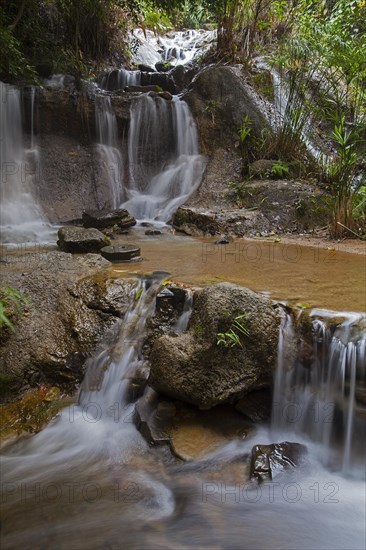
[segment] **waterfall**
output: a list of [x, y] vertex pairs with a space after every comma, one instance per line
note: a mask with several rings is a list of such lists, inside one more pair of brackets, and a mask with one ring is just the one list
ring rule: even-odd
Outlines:
[[187, 328], [192, 312], [193, 306], [193, 293], [191, 289], [186, 289], [185, 302], [184, 300], [183, 310], [180, 316], [173, 327], [174, 331], [179, 334], [183, 333]]
[[127, 86], [135, 86], [141, 84], [141, 71], [129, 71], [123, 68], [118, 70], [113, 70], [102, 77], [100, 83], [100, 87], [105, 90], [110, 91], [118, 90], [123, 89]]
[[1, 230], [4, 243], [37, 242], [49, 241], [51, 234], [50, 229], [46, 222], [41, 208], [35, 198], [35, 192], [40, 179], [40, 161], [39, 150], [35, 143], [34, 128], [34, 115], [35, 89], [31, 88], [30, 97], [31, 108], [30, 117], [30, 138], [28, 149], [23, 143], [23, 127], [21, 97], [20, 90], [7, 84], [0, 83], [0, 154], [1, 176], [1, 197], [0, 216]]
[[[118, 134], [116, 117], [112, 107], [110, 97], [106, 96], [98, 96], [96, 99], [96, 106], [95, 110], [97, 137], [98, 141], [97, 146], [97, 150], [99, 154], [100, 167], [105, 177], [111, 199], [109, 206], [115, 209], [120, 205], [122, 193], [122, 181], [121, 183], [123, 165], [122, 156], [118, 143]], [[105, 190], [103, 190], [103, 196], [99, 201], [101, 207], [104, 206], [105, 194]]]
[[167, 222], [174, 211], [199, 187], [204, 171], [204, 159], [199, 153], [197, 129], [187, 104], [176, 97], [169, 101], [157, 96], [145, 94], [134, 101], [131, 107], [131, 119], [128, 143], [129, 167], [129, 181], [126, 191], [128, 199], [122, 206], [128, 210], [139, 220], [154, 220]]
[[312, 321], [312, 349], [304, 350], [304, 344], [299, 344], [290, 314], [283, 314], [279, 335], [278, 362], [275, 380], [272, 419], [272, 426], [275, 431], [287, 430], [308, 435], [312, 440], [320, 443], [322, 447], [322, 458], [326, 465], [340, 469], [347, 474], [364, 459], [365, 407], [364, 398], [366, 383], [366, 344], [365, 317], [361, 314], [348, 314], [315, 310], [311, 313]]

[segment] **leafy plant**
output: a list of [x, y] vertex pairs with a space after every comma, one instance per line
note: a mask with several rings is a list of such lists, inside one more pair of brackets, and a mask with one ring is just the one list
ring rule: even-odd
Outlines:
[[13, 323], [12, 324], [11, 318], [15, 315], [18, 319], [23, 313], [23, 307], [29, 305], [29, 300], [26, 295], [22, 292], [12, 287], [4, 287], [0, 293], [0, 328], [7, 327], [12, 331], [16, 330]]
[[217, 340], [216, 344], [219, 346], [223, 346], [227, 348], [232, 348], [236, 346], [242, 347], [241, 338], [242, 336], [249, 337], [249, 330], [243, 325], [242, 320], [247, 319], [249, 315], [248, 313], [244, 313], [236, 316], [228, 332], [217, 334]]
[[275, 179], [279, 179], [288, 177], [289, 172], [289, 168], [287, 164], [280, 162], [282, 161], [277, 161], [272, 167], [270, 172], [270, 176]]
[[18, 319], [23, 315], [24, 310], [24, 306], [29, 306], [30, 302], [27, 296], [23, 292], [12, 287], [8, 286], [1, 289], [0, 296], [0, 328], [7, 327], [12, 331], [16, 330], [13, 323], [11, 320], [12, 316]]

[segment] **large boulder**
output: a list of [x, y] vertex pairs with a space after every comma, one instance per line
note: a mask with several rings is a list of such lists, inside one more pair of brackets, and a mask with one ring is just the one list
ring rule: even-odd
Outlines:
[[205, 68], [196, 76], [188, 93], [184, 95], [185, 101], [189, 104], [198, 126], [204, 151], [210, 152], [221, 145], [229, 146], [238, 141], [238, 130], [243, 123], [244, 117], [248, 117], [253, 135], [259, 138], [263, 130], [270, 132], [270, 126], [263, 114], [264, 108], [260, 98], [246, 80], [240, 66], [225, 66], [219, 65]]
[[80, 227], [72, 226], [66, 226], [59, 229], [58, 234], [58, 239], [57, 244], [62, 251], [74, 253], [86, 253], [97, 252], [110, 243], [109, 239], [102, 233], [98, 230], [94, 228], [85, 229]]
[[[251, 391], [269, 387], [272, 382], [273, 370], [276, 364], [279, 318], [275, 309], [270, 300], [245, 288], [227, 283], [223, 283], [212, 287], [201, 290], [195, 294], [192, 314], [187, 332], [177, 337], [165, 335], [156, 340], [151, 353], [151, 370], [149, 383], [157, 392], [195, 405], [202, 409], [209, 409], [219, 404], [236, 402]], [[219, 334], [226, 334], [232, 331], [239, 336], [239, 342], [231, 348], [226, 336], [227, 346], [218, 344]], [[246, 316], [238, 320], [249, 335], [245, 336], [234, 324], [236, 318], [244, 313]]]
[[1, 399], [41, 384], [58, 386], [72, 392], [83, 377], [86, 358], [95, 352], [97, 347], [108, 338], [112, 339], [115, 325], [124, 315], [129, 305], [135, 284], [134, 279], [110, 279], [107, 269], [111, 264], [100, 256], [95, 254], [77, 255], [68, 254], [57, 251], [11, 258], [2, 267], [2, 284], [22, 290], [29, 299], [29, 304], [17, 323], [15, 331], [2, 334], [0, 349], [0, 382], [2, 386]]

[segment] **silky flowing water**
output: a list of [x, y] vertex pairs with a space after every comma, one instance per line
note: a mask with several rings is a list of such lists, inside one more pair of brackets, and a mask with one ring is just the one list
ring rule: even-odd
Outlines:
[[[357, 406], [357, 392], [365, 383], [365, 257], [329, 250], [264, 241], [241, 239], [227, 245], [216, 245], [211, 239], [193, 239], [167, 233], [164, 223], [199, 185], [205, 164], [199, 153], [196, 127], [186, 104], [175, 97], [172, 102], [144, 95], [133, 103], [128, 141], [128, 166], [124, 171], [116, 133], [116, 121], [109, 97], [99, 96], [96, 106], [97, 145], [103, 170], [116, 169], [107, 179], [114, 207], [122, 202], [138, 219], [160, 221], [164, 235], [147, 238], [141, 228], [133, 229], [124, 241], [137, 242], [142, 249], [142, 262], [111, 266], [111, 277], [129, 276], [137, 279], [129, 307], [115, 342], [90, 360], [75, 404], [67, 407], [39, 434], [23, 437], [4, 447], [2, 459], [2, 548], [112, 549], [163, 550], [220, 549], [362, 549], [365, 543], [365, 499], [363, 431], [364, 416]], [[291, 355], [295, 333], [292, 321], [283, 305], [271, 425], [256, 426], [247, 439], [228, 442], [198, 461], [185, 463], [173, 457], [167, 447], [150, 447], [134, 425], [134, 403], [130, 402], [128, 387], [129, 372], [142, 364], [146, 321], [154, 313], [156, 297], [165, 278], [196, 285], [209, 285], [225, 280], [246, 286], [300, 308], [328, 308], [311, 310], [314, 354], [311, 365]], [[248, 481], [248, 456], [253, 446], [286, 440], [305, 443], [309, 457], [302, 467], [260, 485]], [[5, 159], [21, 163], [29, 152], [38, 163], [36, 143], [32, 131], [28, 150], [22, 145], [21, 132], [20, 96], [16, 90], [4, 109], [3, 127], [9, 132], [8, 149], [1, 149]], [[12, 187], [6, 187], [7, 204], [25, 207], [23, 220], [30, 223], [42, 221], [30, 180], [24, 183], [12, 174]], [[200, 36], [180, 33], [160, 43], [164, 60], [186, 62], [198, 52]], [[178, 334], [187, 329], [192, 308], [192, 292], [187, 292], [183, 311], [174, 328]], [[116, 87], [139, 83], [139, 74], [118, 70]], [[17, 207], [7, 210], [9, 228], [19, 223]], [[16, 249], [7, 251], [10, 262], [23, 262]], [[101, 86], [116, 89], [108, 75]], [[122, 173], [128, 173], [128, 182], [122, 181]], [[333, 429], [337, 420], [342, 432]], [[330, 328], [337, 318], [337, 330]]]
[[[363, 548], [365, 532], [364, 514], [365, 500], [364, 483], [359, 470], [342, 472], [342, 468], [333, 469], [323, 465], [322, 454], [326, 448], [323, 438], [318, 443], [304, 433], [275, 420], [274, 426], [262, 427], [245, 440], [229, 443], [199, 461], [185, 464], [173, 458], [167, 448], [150, 448], [135, 427], [133, 421], [134, 404], [129, 402], [127, 388], [129, 371], [143, 361], [142, 348], [146, 321], [154, 312], [155, 298], [168, 274], [163, 272], [137, 278], [130, 306], [114, 346], [107, 348], [89, 362], [87, 374], [81, 386], [77, 403], [68, 408], [39, 434], [19, 440], [6, 448], [2, 460], [3, 548], [134, 548], [138, 549], [225, 548], [229, 549], [288, 548]], [[278, 441], [278, 437], [292, 441], [304, 442], [309, 450], [309, 460], [301, 469], [259, 486], [247, 481], [247, 468], [243, 460], [254, 444]], [[184, 329], [191, 307], [191, 298], [188, 294], [178, 329]], [[283, 323], [279, 348], [279, 374], [283, 366], [285, 336]], [[357, 368], [364, 368], [365, 350], [360, 346]], [[348, 339], [347, 332], [341, 330], [340, 336]], [[287, 405], [291, 398], [287, 392]]]

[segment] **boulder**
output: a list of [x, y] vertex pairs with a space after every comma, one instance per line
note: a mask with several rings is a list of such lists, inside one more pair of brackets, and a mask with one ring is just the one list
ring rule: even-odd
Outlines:
[[252, 451], [250, 473], [250, 478], [258, 480], [259, 482], [270, 481], [286, 470], [290, 470], [300, 465], [304, 460], [307, 450], [305, 446], [298, 443], [293, 443], [285, 441], [281, 443], [268, 445], [257, 445], [253, 447]]
[[27, 309], [17, 322], [15, 331], [10, 333], [7, 339], [2, 340], [0, 347], [0, 382], [4, 385], [3, 398], [42, 384], [60, 387], [68, 392], [74, 392], [76, 385], [83, 379], [85, 360], [101, 345], [112, 338], [118, 321], [123, 317], [130, 303], [136, 282], [132, 279], [111, 279], [107, 270], [111, 264], [98, 254], [75, 255], [56, 251], [28, 255], [23, 258], [19, 256], [12, 262], [8, 262], [2, 266], [3, 284], [22, 290], [29, 299]]
[[215, 219], [215, 215], [211, 212], [207, 212], [194, 208], [180, 207], [173, 216], [172, 221], [173, 228], [192, 236], [215, 235], [223, 233], [223, 226]]
[[242, 414], [246, 416], [255, 423], [260, 422], [267, 421], [270, 419], [271, 411], [271, 401], [272, 403], [271, 395], [269, 391], [265, 389], [261, 390], [255, 391], [246, 395], [236, 403], [235, 409]]
[[157, 73], [155, 72], [151, 73], [141, 73], [141, 86], [156, 86], [160, 87], [163, 91], [167, 91], [174, 95], [176, 92], [176, 87], [173, 78], [169, 74], [165, 73]]
[[238, 130], [242, 124], [245, 116], [249, 118], [253, 136], [260, 137], [262, 131], [271, 132], [270, 126], [263, 114], [264, 108], [260, 97], [247, 82], [240, 66], [228, 66], [218, 65], [205, 68], [197, 74], [192, 83], [191, 88], [184, 96], [185, 101], [189, 104], [199, 129], [204, 150], [211, 152], [221, 145], [228, 147], [238, 141]]
[[[151, 365], [149, 385], [159, 393], [193, 404], [202, 409], [209, 409], [219, 404], [236, 402], [251, 391], [271, 386], [277, 355], [279, 317], [270, 300], [247, 289], [228, 283], [223, 283], [199, 291], [194, 294], [193, 312], [189, 322], [188, 331], [177, 337], [165, 335], [155, 341], [150, 357]], [[238, 343], [232, 347], [226, 336], [227, 345], [218, 345], [219, 333], [224, 335], [231, 332], [238, 334]], [[245, 336], [234, 324], [237, 317], [246, 314], [239, 321], [249, 335]]]
[[80, 253], [86, 253], [97, 252], [107, 245], [109, 243], [109, 239], [102, 233], [99, 230], [92, 228], [87, 229], [74, 226], [66, 226], [59, 229], [58, 234], [58, 239], [57, 244], [63, 252]]
[[111, 211], [99, 211], [95, 210], [91, 211], [84, 211], [82, 215], [83, 224], [85, 228], [94, 228], [101, 229], [111, 227], [117, 225], [121, 228], [127, 228], [136, 225], [136, 221], [133, 217], [127, 210], [123, 209], [118, 209]]

